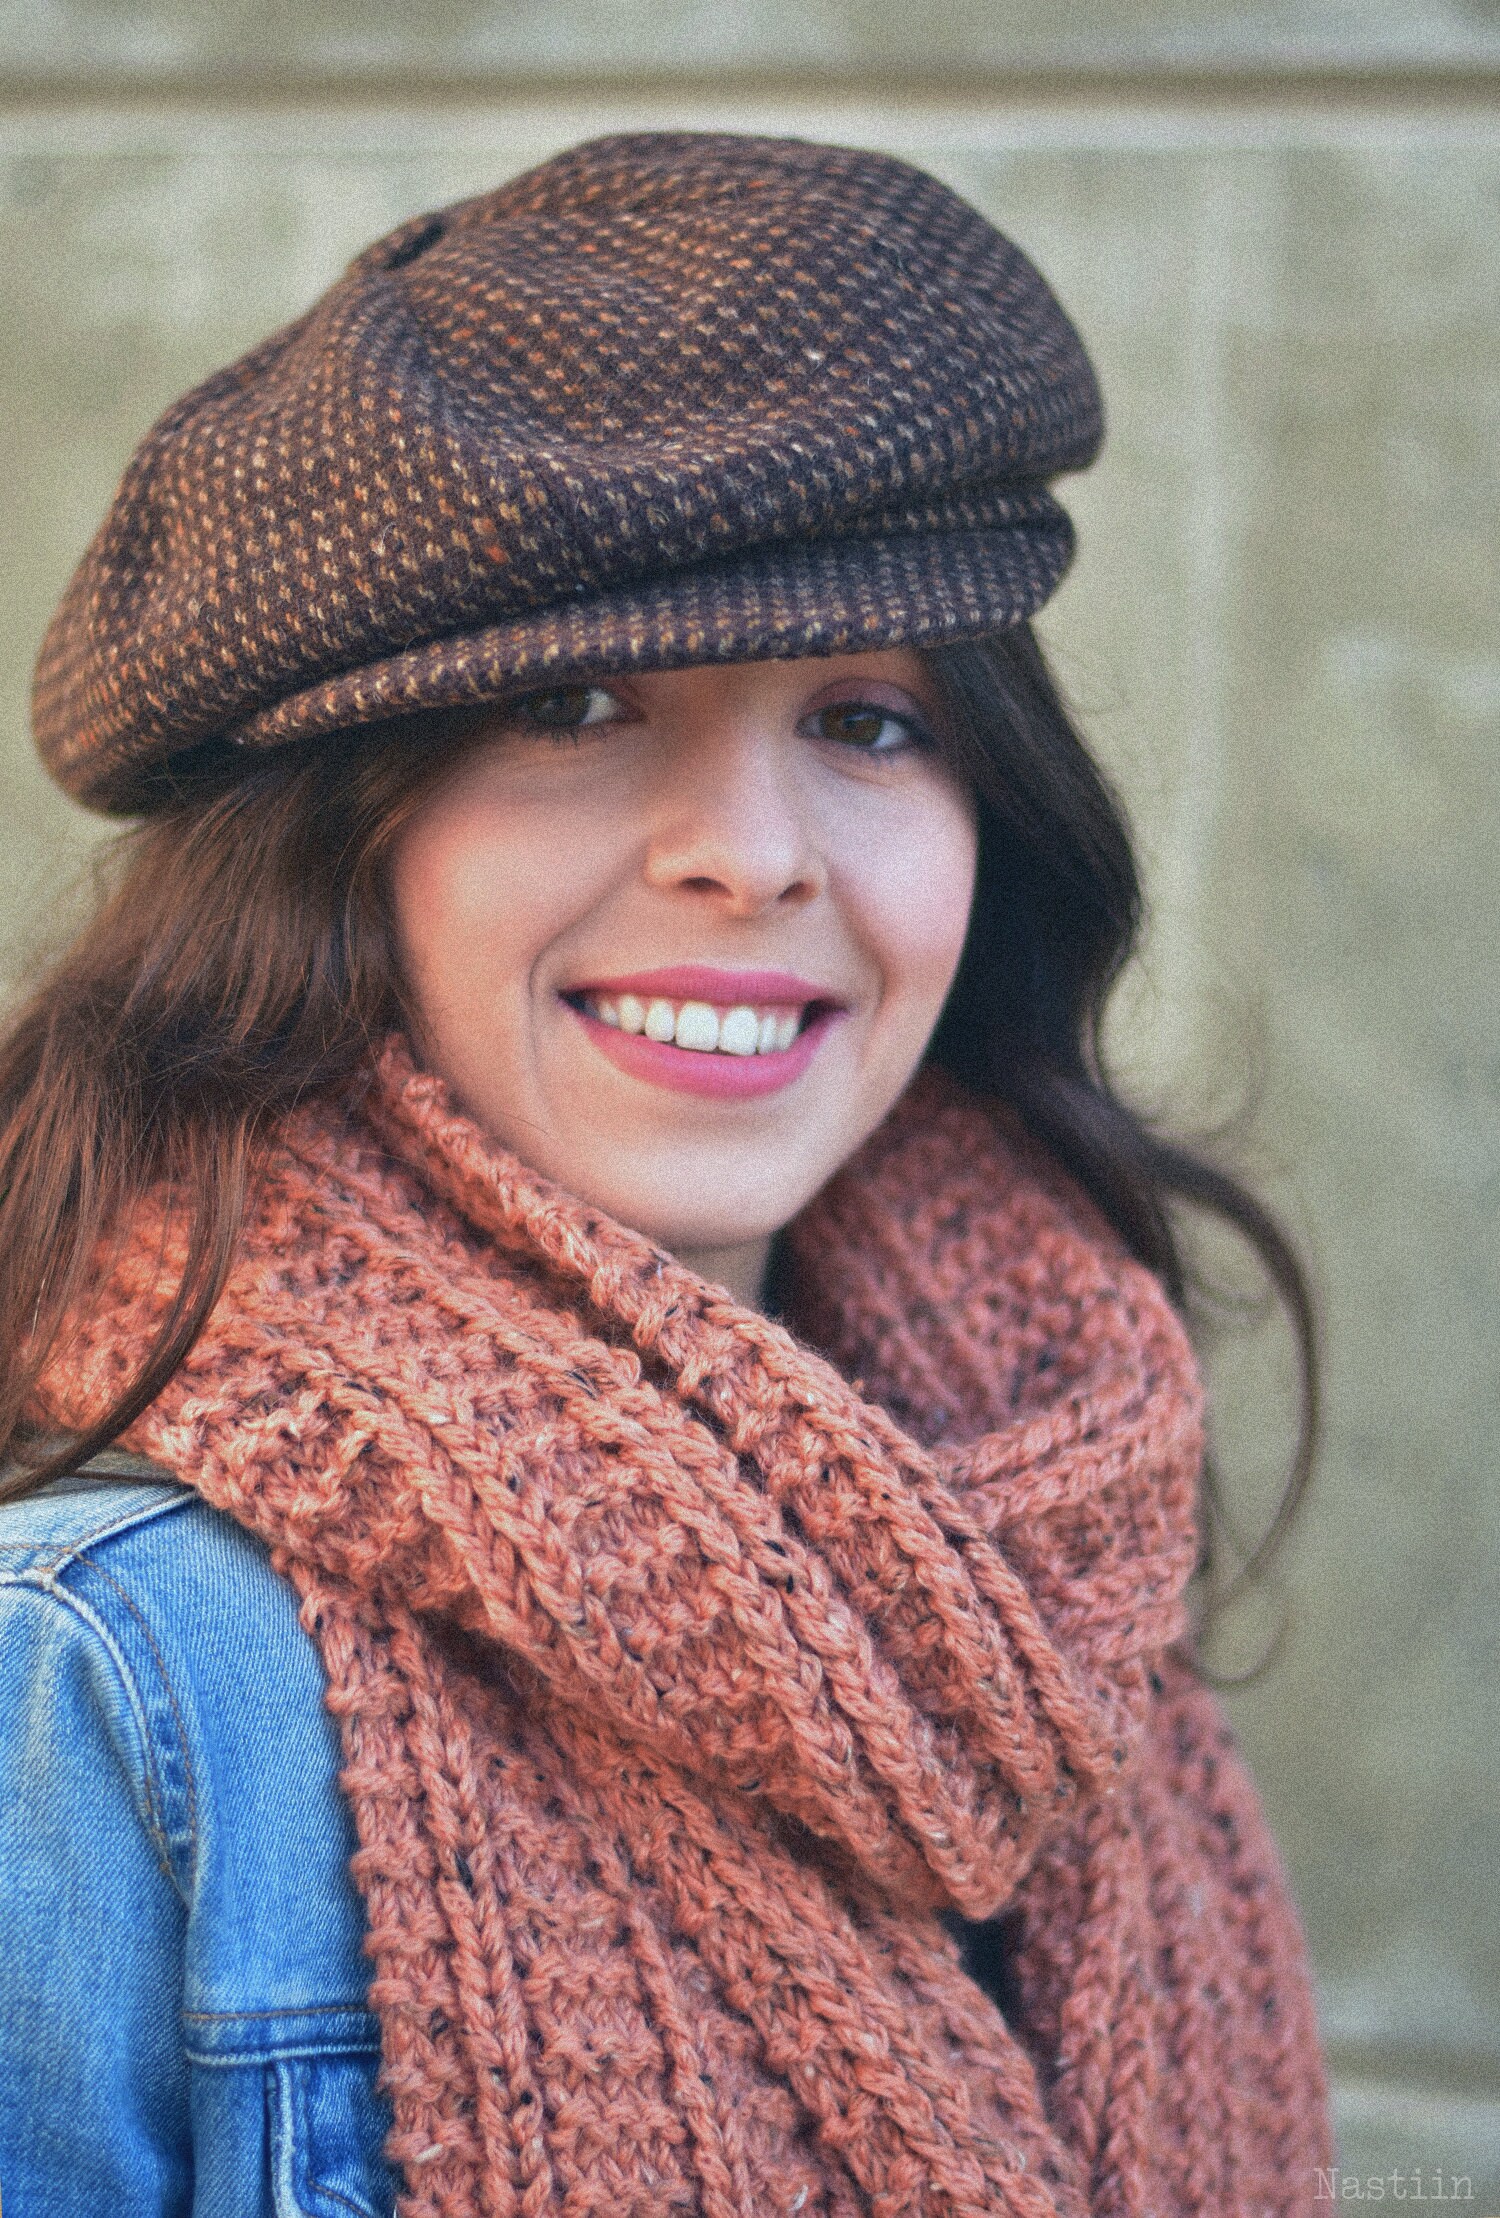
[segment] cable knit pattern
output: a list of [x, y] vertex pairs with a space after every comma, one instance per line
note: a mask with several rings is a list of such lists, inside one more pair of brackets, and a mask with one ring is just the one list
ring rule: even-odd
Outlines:
[[[403, 2218], [656, 2218], [670, 2210], [720, 2218], [1173, 2218], [1301, 2211], [1328, 2150], [1323, 2082], [1297, 1927], [1252, 1792], [1213, 1700], [1173, 1657], [1193, 1555], [1201, 1419], [1193, 1359], [1168, 1301], [1060, 1175], [948, 1083], [927, 1076], [791, 1231], [792, 1330], [742, 1308], [644, 1240], [572, 1199], [486, 1140], [394, 1041], [360, 1101], [304, 1109], [279, 1132], [230, 1287], [200, 1345], [130, 1437], [268, 1542], [323, 1656], [356, 1824]], [[120, 1376], [160, 1311], [161, 1220], [136, 1228], [46, 1410], [76, 1424]], [[951, 1917], [1005, 1916], [1013, 1942], [1014, 2025], [963, 1972]]]

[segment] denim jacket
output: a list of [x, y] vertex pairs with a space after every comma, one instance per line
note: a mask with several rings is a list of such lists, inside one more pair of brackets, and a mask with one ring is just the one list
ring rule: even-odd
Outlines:
[[[398, 2182], [381, 2153], [391, 2114], [376, 2085], [380, 2029], [369, 2007], [364, 1908], [347, 1869], [355, 1844], [320, 1658], [263, 1546], [192, 1491], [129, 1456], [107, 1455], [91, 1468], [111, 1475], [68, 1479], [0, 1509], [0, 2202], [5, 2218], [392, 2218]], [[1003, 1928], [947, 1915], [971, 1976], [1007, 2008]]]
[[0, 1510], [0, 2203], [9, 2218], [391, 2218], [397, 2185], [380, 2151], [391, 2117], [375, 2086], [379, 2027], [368, 2006], [364, 1910], [347, 1868], [356, 1841], [337, 1779], [341, 1756], [317, 1650], [297, 1620], [295, 1596], [259, 1543], [190, 1490], [119, 1457], [105, 1460], [111, 1476], [66, 1480]]

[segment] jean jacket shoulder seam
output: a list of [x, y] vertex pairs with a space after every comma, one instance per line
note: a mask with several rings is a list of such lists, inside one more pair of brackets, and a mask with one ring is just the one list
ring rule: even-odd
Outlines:
[[36, 1566], [25, 1583], [70, 1611], [98, 1640], [108, 1656], [127, 1702], [140, 1746], [147, 1829], [163, 1871], [186, 1904], [191, 1900], [191, 1879], [198, 1860], [198, 1798], [192, 1758], [181, 1707], [162, 1653], [148, 1622], [128, 1591], [96, 1558], [74, 1551], [63, 1568], [81, 1565], [105, 1584], [129, 1613], [157, 1671], [174, 1726], [183, 1775], [188, 1852], [188, 1876], [179, 1875], [173, 1853], [170, 1816], [153, 1727], [135, 1670], [105, 1614], [49, 1567], [44, 1573]]
[[[164, 1482], [150, 1489], [157, 1499], [140, 1500], [141, 1486], [130, 1489], [138, 1497], [126, 1505], [116, 1504], [111, 1513], [77, 1531], [48, 1542], [29, 1537], [0, 1538], [0, 1558], [23, 1557], [27, 1559], [18, 1570], [0, 1560], [0, 1583], [12, 1584], [38, 1572], [56, 1574], [90, 1548], [158, 1518], [190, 1507], [202, 1498], [184, 1484]], [[119, 1485], [101, 1485], [101, 1491], [119, 1492]]]

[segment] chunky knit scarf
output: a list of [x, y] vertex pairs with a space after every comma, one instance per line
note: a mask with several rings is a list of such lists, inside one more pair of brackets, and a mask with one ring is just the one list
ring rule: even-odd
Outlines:
[[[403, 2218], [773, 2218], [1145, 2218], [1302, 2212], [1327, 2149], [1323, 2085], [1298, 1932], [1253, 1795], [1215, 1704], [1174, 1657], [1193, 1557], [1200, 1404], [1192, 1359], [1168, 1301], [1064, 1180], [947, 1083], [926, 1077], [788, 1235], [791, 1330], [750, 1311], [489, 1144], [394, 1042], [360, 1099], [302, 1110], [280, 1131], [229, 1290], [191, 1358], [130, 1438], [267, 1542], [322, 1653], [354, 1811]], [[47, 1413], [75, 1424], [118, 1382], [158, 1311], [161, 1221], [139, 1227]], [[1005, 2012], [964, 1972], [956, 1916], [1005, 1920]]]

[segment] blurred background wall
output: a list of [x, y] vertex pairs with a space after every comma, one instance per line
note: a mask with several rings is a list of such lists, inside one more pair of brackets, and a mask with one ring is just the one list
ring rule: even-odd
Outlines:
[[[96, 831], [41, 781], [26, 742], [25, 681], [43, 623], [141, 431], [177, 392], [302, 307], [365, 241], [414, 210], [486, 187], [581, 135], [614, 128], [725, 127], [833, 138], [915, 158], [971, 198], [1040, 261], [1097, 354], [1113, 424], [1103, 463], [1072, 489], [1083, 554], [1043, 625], [1073, 696], [1131, 804], [1148, 862], [1153, 931], [1116, 1014], [1115, 1049], [1140, 1098], [1198, 1129], [1249, 1099], [1235, 1148], [1306, 1242], [1328, 1315], [1329, 1411], [1325, 1460], [1279, 1592], [1229, 1632], [1241, 1656], [1284, 1624], [1275, 1668], [1231, 1701], [1290, 1864], [1309, 1930], [1337, 2087], [1345, 2180], [1500, 2212], [1500, 1525], [1495, 1478], [1500, 1036], [1497, 470], [1500, 466], [1500, 20], [1494, 0], [1050, 0], [632, 0], [269, 0], [15, 0], [0, 9], [0, 966], [16, 977], [83, 878]], [[1227, 1342], [1214, 1362], [1221, 1450], [1247, 1525], [1273, 1500], [1287, 1440], [1287, 1356], [1273, 1331]]]

